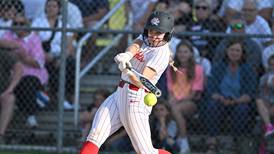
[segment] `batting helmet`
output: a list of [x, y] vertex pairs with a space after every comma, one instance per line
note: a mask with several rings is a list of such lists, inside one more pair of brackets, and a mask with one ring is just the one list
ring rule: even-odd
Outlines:
[[144, 29], [143, 35], [147, 37], [148, 35], [148, 30], [154, 30], [165, 33], [164, 39], [165, 41], [169, 41], [171, 39], [173, 31], [174, 23], [174, 17], [170, 14], [166, 12], [158, 11], [154, 11], [148, 18], [146, 23]]

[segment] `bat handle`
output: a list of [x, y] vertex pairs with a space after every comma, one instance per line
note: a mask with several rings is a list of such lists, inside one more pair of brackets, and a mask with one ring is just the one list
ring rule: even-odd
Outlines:
[[156, 98], [157, 97], [160, 97], [161, 96], [161, 92], [158, 88], [155, 93]]
[[128, 70], [132, 70], [132, 69], [126, 62], [126, 67]]

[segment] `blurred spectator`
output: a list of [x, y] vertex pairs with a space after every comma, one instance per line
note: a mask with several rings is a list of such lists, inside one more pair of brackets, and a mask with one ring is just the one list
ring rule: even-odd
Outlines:
[[[46, 84], [48, 80], [48, 73], [44, 66], [45, 62], [45, 56], [42, 47], [40, 38], [34, 33], [26, 30], [17, 30], [13, 31], [9, 31], [4, 34], [3, 39], [8, 41], [12, 41], [22, 46], [15, 52], [19, 59], [23, 64], [23, 71], [22, 78], [16, 88], [15, 91], [17, 105], [20, 111], [22, 111], [27, 117], [27, 124], [31, 127], [38, 125], [35, 116], [38, 106], [36, 103], [36, 92], [41, 89], [42, 85]], [[30, 24], [26, 18], [22, 14], [18, 14], [14, 19], [13, 26], [22, 26], [29, 27]]]
[[[269, 34], [271, 35], [272, 33], [270, 28], [269, 25], [265, 19], [258, 15], [258, 5], [253, 1], [255, 0], [246, 0], [243, 6], [242, 10], [247, 27], [246, 28], [246, 32], [249, 34]], [[268, 46], [270, 41], [271, 41], [271, 38], [255, 38], [256, 41], [260, 43], [264, 47]]]
[[186, 117], [193, 114], [197, 109], [197, 104], [200, 100], [204, 85], [204, 75], [203, 71], [202, 66], [196, 64], [194, 57], [194, 53], [192, 45], [187, 41], [182, 41], [177, 47], [174, 59], [174, 65], [178, 67], [177, 72], [173, 71], [171, 67], [167, 70], [167, 77], [168, 97], [168, 101], [171, 107], [171, 112], [178, 126], [179, 130], [177, 139], [177, 143], [180, 148], [180, 152], [190, 152], [189, 144], [187, 138], [186, 121]]
[[[12, 55], [9, 50], [1, 49], [0, 52], [1, 59], [0, 64], [0, 75], [1, 73], [0, 80], [1, 84], [0, 89], [0, 102], [1, 106], [0, 123], [0, 144], [4, 144], [5, 142], [5, 133], [9, 123], [12, 117], [13, 113], [14, 106], [15, 100], [14, 90], [21, 78], [23, 70], [22, 63], [16, 60], [15, 56]], [[6, 46], [1, 44], [3, 43], [10, 43], [2, 40], [0, 42], [0, 46]]]
[[69, 0], [73, 3], [77, 6], [78, 6], [81, 12], [81, 14], [83, 18], [83, 23], [86, 28], [91, 28], [100, 20], [106, 15], [109, 9], [109, 4], [108, 0]]
[[[262, 51], [261, 47], [257, 42], [252, 39], [248, 37], [242, 37], [243, 48], [245, 49], [246, 53], [247, 62], [259, 73], [263, 71], [261, 67], [261, 55]], [[246, 25], [241, 14], [240, 13], [236, 13], [231, 19], [229, 25], [229, 29], [231, 29], [231, 33], [242, 33], [242, 34], [246, 33]], [[231, 38], [224, 38], [218, 45], [215, 50], [213, 60], [214, 63], [218, 63], [222, 61], [225, 55], [226, 51], [226, 47], [229, 42]]]
[[[274, 38], [272, 38], [272, 44], [264, 49], [262, 55], [263, 66], [264, 66], [266, 70], [268, 67], [268, 63], [267, 61], [272, 54], [274, 54]], [[274, 17], [272, 20], [272, 34], [274, 34]]]
[[157, 104], [153, 107], [153, 109], [150, 121], [151, 125], [151, 130], [153, 130], [152, 134], [153, 144], [155, 148], [162, 148], [174, 153], [178, 152], [179, 149], [176, 143], [176, 136], [178, 132], [178, 129], [176, 123], [172, 117], [171, 111], [167, 101], [165, 100], [158, 100]]
[[[193, 19], [189, 22], [187, 23], [186, 27], [186, 31], [197, 32], [207, 33], [214, 32], [221, 32], [225, 30], [225, 26], [223, 22], [222, 21], [218, 19], [212, 18], [212, 10], [211, 5], [212, 7], [212, 1], [210, 0], [195, 0], [194, 3], [193, 7], [194, 15]], [[213, 50], [218, 43], [219, 42], [218, 38], [193, 35], [193, 36], [189, 37], [194, 46], [198, 48], [202, 57], [206, 57], [210, 59], [212, 58]]]
[[80, 124], [81, 124], [83, 129], [82, 132], [82, 138], [84, 141], [89, 132], [92, 122], [92, 121], [97, 110], [101, 104], [110, 94], [110, 92], [108, 90], [104, 89], [98, 89], [94, 92], [93, 97], [93, 102], [87, 107], [86, 111], [82, 112], [80, 116]]
[[[233, 17], [237, 12], [241, 12], [241, 11], [243, 7], [245, 2], [250, 0], [223, 0], [223, 1], [219, 14], [219, 16], [224, 17], [227, 23], [229, 23], [232, 16]], [[271, 13], [273, 8], [273, 1], [271, 0], [252, 0], [256, 5], [258, 10], [258, 14], [265, 18], [268, 22], [271, 17]]]
[[164, 11], [165, 11], [169, 8], [170, 2], [171, 1], [165, 0], [158, 0], [158, 1], [155, 6], [155, 10]]
[[157, 0], [131, 0], [130, 3], [130, 11], [132, 11], [133, 19], [133, 30], [138, 31], [143, 31], [143, 28], [148, 17], [155, 8]]
[[[45, 16], [45, 5], [47, 0], [22, 0], [23, 3], [26, 11], [25, 13], [27, 18], [31, 20], [31, 21], [39, 17], [44, 16]], [[82, 17], [80, 9], [76, 5], [71, 2], [68, 2], [67, 15], [68, 16], [67, 21], [71, 28], [79, 28], [83, 27], [83, 24]], [[61, 0], [57, 0], [60, 1], [61, 4]], [[61, 10], [60, 11], [61, 13]]]
[[108, 139], [107, 140], [105, 144], [104, 143], [102, 149], [107, 150], [105, 151], [116, 152], [130, 152], [134, 151], [134, 147], [133, 149], [130, 139], [127, 134], [124, 128], [122, 128], [116, 132]]
[[[206, 79], [210, 74], [211, 66], [211, 62], [206, 58], [201, 56], [197, 48], [193, 46], [192, 45], [193, 51], [193, 55], [195, 60], [197, 64], [201, 65], [203, 69], [203, 73], [205, 78], [204, 79], [205, 85], [206, 83]], [[166, 99], [167, 99], [168, 95], [167, 88], [167, 81], [166, 77], [167, 73], [164, 73], [160, 78], [157, 84], [157, 87], [162, 90], [162, 94], [161, 98]], [[172, 52], [172, 56], [174, 56], [176, 52], [177, 45], [185, 41], [173, 36], [170, 42], [169, 41], [171, 52]]]
[[38, 17], [42, 15], [42, 11], [43, 13], [44, 11], [46, 0], [21, 0], [24, 6], [25, 10], [25, 16], [31, 21]]
[[273, 117], [274, 115], [274, 70], [274, 54], [273, 54], [269, 57], [268, 62], [269, 68], [267, 72], [261, 77], [259, 87], [259, 95], [256, 101], [258, 111], [264, 123], [265, 132], [264, 137], [268, 138], [274, 134], [274, 127], [272, 123], [271, 122], [270, 117]]
[[[79, 7], [83, 20], [84, 27], [89, 28], [94, 28], [95, 25], [108, 13], [110, 5], [108, 0], [69, 0], [77, 6]], [[81, 56], [81, 67], [83, 67], [87, 65], [91, 60], [94, 56], [98, 47], [96, 43], [96, 40], [98, 36], [98, 33], [93, 33], [91, 37], [87, 40], [86, 44], [83, 49], [84, 50], [82, 55]]]
[[272, 44], [272, 45], [264, 49], [262, 59], [265, 70], [267, 70], [269, 66], [268, 64], [268, 60], [270, 56], [274, 54], [274, 44]]
[[186, 27], [186, 23], [191, 20], [191, 5], [188, 3], [190, 2], [177, 0], [171, 1], [163, 0], [159, 0], [156, 5], [156, 9], [163, 10], [161, 11], [166, 11], [172, 13], [175, 18], [175, 21], [174, 32], [180, 32], [185, 31]]
[[[43, 47], [46, 55], [46, 66], [49, 72], [50, 76], [49, 84], [50, 90], [50, 97], [56, 100], [58, 88], [58, 77], [60, 65], [61, 47], [61, 37], [62, 33], [53, 31], [39, 31], [38, 34], [42, 42]], [[67, 49], [64, 51], [67, 53], [66, 74], [66, 99], [64, 103], [64, 109], [72, 109], [73, 107], [72, 103], [74, 99], [74, 90], [75, 68], [75, 50], [73, 46], [73, 40], [72, 33], [67, 33]], [[45, 16], [41, 16], [35, 19], [32, 24], [32, 27], [39, 27], [58, 28], [62, 28], [62, 23], [60, 14], [61, 4], [59, 0], [46, 0]], [[69, 27], [69, 25], [66, 26]]]
[[[250, 65], [246, 63], [246, 51], [244, 50], [242, 42], [240, 40], [233, 38], [228, 42], [226, 49], [226, 55], [223, 60], [213, 66], [212, 71], [207, 84], [207, 99], [205, 111], [205, 121], [206, 127], [210, 136], [207, 142], [208, 146], [208, 152], [216, 152], [217, 148], [217, 142], [216, 135], [219, 135], [221, 129], [226, 128], [231, 126], [231, 132], [233, 136], [239, 137], [246, 134], [246, 133], [250, 132], [248, 123], [250, 118], [249, 114], [251, 110], [251, 102], [255, 94], [257, 82], [257, 76], [256, 74]], [[223, 118], [228, 118], [226, 117], [230, 116], [230, 123], [224, 123]]]
[[[258, 15], [258, 6], [255, 0], [245, 0], [245, 1], [241, 10], [242, 11], [245, 22], [245, 32], [248, 34], [269, 34], [271, 35], [272, 33], [270, 28], [269, 25], [265, 19]], [[268, 46], [271, 41], [271, 38], [253, 38], [261, 47], [263, 49], [267, 46]], [[227, 31], [229, 34], [232, 28], [228, 28]]]
[[[12, 22], [17, 13], [22, 13], [24, 8], [23, 5], [20, 0], [1, 0], [0, 3], [0, 26], [2, 26], [7, 27], [12, 26]], [[0, 38], [2, 37], [6, 30], [0, 30]]]

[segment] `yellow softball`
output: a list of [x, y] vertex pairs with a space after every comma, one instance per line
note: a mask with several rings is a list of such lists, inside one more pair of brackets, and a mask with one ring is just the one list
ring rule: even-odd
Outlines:
[[144, 98], [144, 103], [148, 106], [154, 106], [157, 102], [157, 96], [156, 98], [155, 94], [151, 93], [150, 93], [146, 94], [146, 96]]

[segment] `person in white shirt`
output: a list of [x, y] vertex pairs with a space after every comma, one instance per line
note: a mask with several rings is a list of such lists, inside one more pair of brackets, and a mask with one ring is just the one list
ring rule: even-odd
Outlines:
[[[218, 14], [219, 16], [227, 18], [226, 19], [226, 21], [228, 24], [232, 16], [236, 13], [241, 11], [243, 7], [246, 0], [223, 0], [223, 2], [220, 10]], [[257, 5], [256, 5], [258, 8], [259, 14], [267, 20], [269, 20], [268, 14], [272, 7], [271, 0], [262, 0], [256, 1], [258, 0], [251, 0], [255, 3], [257, 3]]]
[[[258, 10], [257, 3], [254, 2], [254, 0], [246, 0], [241, 10], [243, 15], [243, 19], [245, 20], [245, 30], [246, 34], [267, 34], [271, 35], [272, 34], [271, 29], [268, 23], [264, 18], [259, 15], [258, 14]], [[261, 47], [263, 49], [270, 44], [271, 40], [271, 38], [255, 38], [251, 38], [256, 41]], [[231, 28], [229, 27], [226, 32], [229, 33], [231, 32]]]
[[[38, 34], [41, 40], [42, 40], [43, 48], [46, 54], [46, 66], [49, 72], [50, 76], [49, 84], [51, 97], [54, 99], [56, 98], [56, 93], [58, 85], [58, 77], [61, 52], [61, 40], [62, 34], [61, 32], [43, 31], [39, 31]], [[71, 109], [73, 108], [72, 104], [74, 96], [74, 78], [75, 72], [74, 74], [75, 68], [75, 50], [72, 43], [74, 39], [72, 33], [68, 32], [67, 35], [67, 47], [66, 49], [67, 57], [66, 90], [67, 99], [64, 103], [64, 109]], [[62, 28], [62, 22], [60, 14], [61, 4], [59, 0], [47, 0], [45, 6], [46, 7], [45, 11], [45, 15], [39, 17], [35, 19], [32, 23], [32, 27]], [[70, 29], [70, 24], [66, 26]]]

